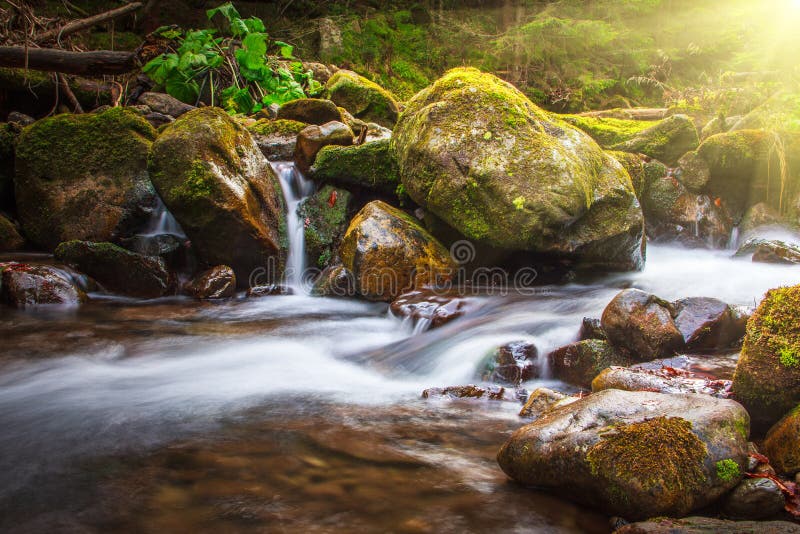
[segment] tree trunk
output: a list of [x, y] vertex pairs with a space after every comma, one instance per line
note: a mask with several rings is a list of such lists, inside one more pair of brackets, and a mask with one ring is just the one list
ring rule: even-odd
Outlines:
[[135, 54], [128, 52], [104, 51], [82, 52], [75, 52], [53, 49], [44, 49], [17, 47], [0, 47], [0, 67], [25, 68], [33, 70], [90, 76], [125, 74], [132, 71], [139, 67]]

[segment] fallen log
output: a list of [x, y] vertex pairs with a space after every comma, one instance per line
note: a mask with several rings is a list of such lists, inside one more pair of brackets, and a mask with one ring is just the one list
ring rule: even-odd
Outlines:
[[76, 52], [54, 49], [47, 49], [0, 46], [0, 67], [25, 68], [33, 70], [90, 76], [124, 74], [132, 71], [139, 67], [138, 61], [134, 53], [119, 51], [104, 51]]
[[39, 43], [53, 39], [65, 37], [69, 35], [83, 30], [104, 22], [125, 16], [141, 8], [143, 4], [140, 2], [134, 2], [118, 8], [83, 19], [73, 21], [59, 28], [56, 28], [35, 36], [33, 40]]

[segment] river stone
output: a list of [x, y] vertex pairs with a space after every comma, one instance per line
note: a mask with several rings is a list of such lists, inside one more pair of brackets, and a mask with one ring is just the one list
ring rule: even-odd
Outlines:
[[546, 388], [538, 388], [531, 393], [520, 412], [518, 416], [529, 418], [537, 418], [553, 408], [566, 405], [578, 400], [578, 397], [571, 397], [559, 392]]
[[667, 118], [638, 133], [632, 138], [611, 147], [612, 150], [637, 153], [641, 153], [670, 165], [675, 165], [684, 154], [697, 148], [700, 143], [698, 133], [690, 117], [679, 114]]
[[491, 352], [482, 367], [483, 367], [481, 379], [491, 382], [514, 386], [519, 386], [522, 382], [539, 377], [539, 370], [537, 362], [538, 356], [538, 349], [534, 344], [523, 341], [517, 341], [505, 344]]
[[780, 488], [773, 480], [766, 478], [746, 478], [725, 498], [722, 509], [725, 514], [732, 518], [756, 520], [776, 517], [784, 510], [785, 499]]
[[593, 339], [607, 341], [607, 337], [605, 333], [602, 329], [600, 319], [595, 318], [583, 317], [578, 336], [579, 341], [583, 341]]
[[591, 391], [596, 392], [611, 389], [630, 391], [651, 391], [663, 393], [686, 393], [705, 394], [727, 399], [731, 384], [730, 380], [709, 380], [703, 377], [694, 376], [689, 372], [676, 370], [671, 368], [651, 369], [634, 367], [630, 368], [613, 366], [602, 371], [591, 383]]
[[752, 254], [752, 262], [784, 264], [796, 264], [800, 263], [800, 246], [782, 241], [778, 240], [771, 240], [755, 237], [748, 240], [740, 246], [734, 256], [741, 257]]
[[734, 397], [747, 408], [752, 418], [754, 428], [764, 432], [800, 403], [800, 321], [797, 316], [800, 311], [800, 285], [770, 290], [748, 322], [740, 358], [734, 375], [733, 388]]
[[339, 254], [346, 269], [353, 273], [358, 293], [367, 299], [381, 301], [391, 301], [404, 292], [412, 289], [436, 285], [449, 281], [456, 271], [456, 264], [446, 249], [411, 217], [399, 210], [381, 201], [373, 201], [368, 204], [353, 218], [341, 243]]
[[21, 236], [15, 224], [4, 215], [0, 214], [0, 252], [6, 252], [19, 250], [24, 246], [25, 242], [24, 238]]
[[334, 297], [355, 297], [357, 294], [355, 277], [352, 272], [340, 264], [327, 266], [315, 281], [312, 290], [312, 294], [319, 296]]
[[294, 160], [301, 172], [308, 174], [315, 161], [316, 156], [323, 147], [331, 145], [349, 146], [353, 144], [353, 132], [348, 126], [340, 122], [332, 121], [320, 126], [316, 125], [310, 125], [303, 129], [298, 135], [294, 156]]
[[145, 120], [132, 111], [122, 108], [113, 108], [98, 114], [65, 114], [40, 120], [23, 131], [19, 138], [16, 153], [15, 193], [19, 217], [25, 234], [30, 241], [41, 248], [52, 251], [60, 242], [71, 240], [111, 241], [132, 235], [146, 222], [155, 203], [155, 195], [147, 173], [148, 152], [157, 133]]
[[647, 361], [662, 357], [669, 357], [684, 346], [683, 337], [673, 321], [673, 309], [669, 303], [651, 294], [635, 289], [626, 289], [617, 294], [604, 310], [601, 319], [602, 328], [611, 344], [626, 353], [635, 361]]
[[198, 299], [212, 299], [229, 298], [235, 296], [236, 292], [236, 278], [232, 269], [228, 266], [220, 265], [207, 270], [201, 273], [188, 283], [184, 287], [185, 292], [191, 296]]
[[590, 339], [570, 344], [559, 348], [552, 352], [548, 356], [550, 368], [555, 377], [568, 383], [581, 387], [587, 388], [591, 387], [593, 379], [605, 369], [611, 366], [630, 364], [630, 360], [605, 341], [594, 339]]
[[390, 311], [395, 317], [410, 318], [416, 325], [421, 321], [427, 321], [429, 329], [436, 328], [448, 323], [476, 309], [479, 305], [477, 299], [461, 296], [454, 294], [422, 289], [408, 292], [398, 296], [390, 305]]
[[515, 431], [498, 453], [498, 463], [508, 476], [523, 484], [555, 491], [565, 497], [632, 520], [664, 515], [681, 516], [710, 504], [739, 483], [747, 463], [747, 437], [749, 425], [748, 413], [736, 402], [703, 395], [669, 395], [659, 393], [606, 390], [583, 398], [571, 404], [551, 410], [534, 422]]
[[137, 100], [139, 104], [146, 105], [154, 112], [177, 118], [186, 113], [195, 109], [195, 106], [185, 103], [167, 94], [152, 92], [145, 92], [140, 95]]
[[355, 117], [364, 121], [376, 123], [387, 128], [393, 128], [398, 118], [399, 112], [399, 105], [392, 94], [375, 83], [349, 70], [338, 70], [328, 81], [326, 85], [326, 91], [331, 100], [348, 111]]
[[706, 517], [688, 517], [683, 519], [661, 518], [626, 525], [616, 530], [614, 534], [714, 534], [725, 533], [748, 534], [800, 534], [800, 525], [784, 521], [772, 521], [768, 522], [754, 521], [734, 521], [717, 519]]
[[390, 143], [388, 139], [384, 139], [355, 146], [325, 146], [318, 153], [310, 174], [315, 181], [326, 183], [331, 183], [345, 187], [353, 187], [367, 191], [380, 193], [386, 195], [395, 195], [400, 182], [399, 171], [393, 154], [389, 149]]
[[786, 415], [768, 431], [763, 444], [764, 451], [771, 463], [778, 472], [791, 477], [800, 472], [800, 405]]
[[352, 194], [346, 190], [327, 185], [301, 202], [298, 207], [298, 213], [304, 223], [305, 250], [313, 266], [323, 269], [329, 265], [334, 258], [339, 244], [347, 228], [349, 221], [348, 216], [352, 199]]
[[278, 111], [277, 115], [277, 119], [282, 120], [288, 120], [310, 124], [318, 125], [322, 125], [332, 121], [344, 122], [342, 115], [335, 103], [329, 100], [312, 98], [295, 99], [283, 104]]
[[175, 217], [191, 241], [199, 261], [208, 266], [229, 265], [235, 272], [238, 283], [244, 287], [252, 273], [266, 269], [268, 279], [279, 278], [284, 254], [281, 232], [285, 231], [285, 219], [281, 189], [277, 177], [247, 131], [220, 109], [208, 107], [195, 110], [185, 114], [165, 129], [153, 146], [150, 165], [152, 180], [168, 209]]
[[79, 288], [68, 274], [61, 270], [51, 266], [41, 265], [30, 265], [18, 263], [0, 264], [1, 281], [0, 286], [0, 301], [18, 308], [28, 308], [46, 305], [76, 306], [88, 300], [86, 294]]
[[147, 298], [157, 298], [167, 293], [170, 288], [170, 276], [162, 259], [158, 257], [141, 255], [130, 251], [111, 243], [97, 243], [73, 240], [59, 244], [54, 253], [55, 257], [59, 260], [72, 265], [80, 271], [90, 276], [108, 290], [117, 293], [134, 297]]
[[390, 146], [396, 155], [402, 183], [410, 198], [469, 239], [498, 249], [524, 251], [559, 256], [582, 262], [581, 266], [617, 269], [637, 269], [643, 264], [642, 213], [627, 172], [615, 159], [608, 155], [587, 135], [536, 106], [514, 87], [494, 76], [471, 68], [453, 69], [411, 99], [395, 128]]
[[479, 399], [495, 401], [517, 402], [519, 399], [513, 391], [500, 386], [490, 386], [485, 388], [474, 385], [467, 385], [465, 386], [453, 386], [442, 388], [430, 388], [423, 391], [422, 396], [423, 399], [435, 398], [466, 399]]
[[673, 306], [676, 313], [674, 323], [682, 335], [687, 348], [691, 350], [711, 350], [727, 348], [732, 346], [745, 335], [744, 325], [737, 321], [735, 315], [727, 304], [715, 298], [701, 297], [692, 297], [674, 301]]
[[266, 158], [271, 161], [291, 161], [294, 156], [298, 135], [308, 124], [294, 121], [261, 119], [247, 127], [259, 149]]

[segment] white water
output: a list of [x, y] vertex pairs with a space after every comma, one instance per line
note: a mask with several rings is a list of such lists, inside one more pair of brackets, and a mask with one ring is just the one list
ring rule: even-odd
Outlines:
[[186, 235], [180, 225], [171, 213], [166, 207], [160, 197], [156, 196], [157, 204], [152, 214], [150, 222], [146, 231], [140, 235], [147, 237], [151, 237], [161, 235], [173, 235], [182, 239], [186, 239]]
[[298, 213], [299, 204], [314, 191], [314, 183], [304, 177], [292, 162], [271, 162], [272, 166], [279, 178], [287, 209], [287, 231], [289, 243], [289, 247], [285, 275], [285, 284], [296, 291], [303, 291], [303, 276], [306, 266], [306, 261], [304, 231], [304, 222]]

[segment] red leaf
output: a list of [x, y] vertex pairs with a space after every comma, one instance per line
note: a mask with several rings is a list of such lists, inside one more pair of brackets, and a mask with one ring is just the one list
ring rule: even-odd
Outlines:
[[337, 191], [333, 189], [330, 194], [328, 201], [329, 206], [332, 208], [335, 206], [337, 199]]

